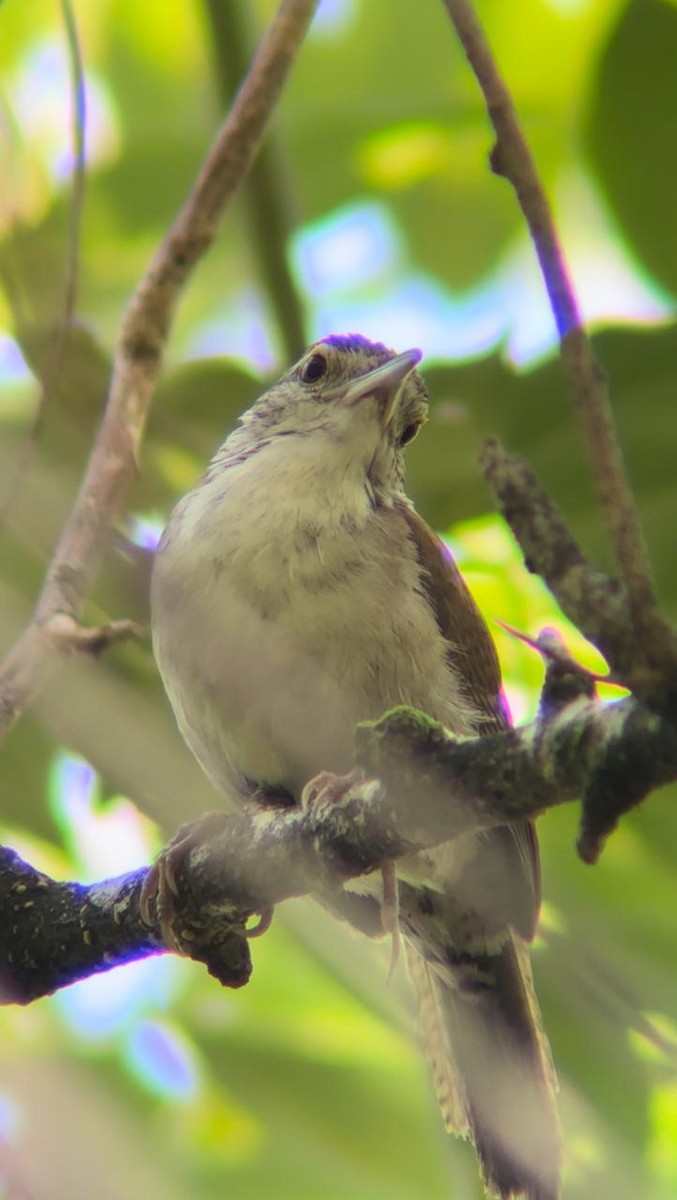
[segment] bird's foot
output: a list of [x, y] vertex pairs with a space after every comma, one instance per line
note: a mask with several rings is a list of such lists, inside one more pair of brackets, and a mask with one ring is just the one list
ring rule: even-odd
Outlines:
[[[399, 961], [401, 952], [401, 940], [399, 920], [399, 903], [398, 884], [395, 864], [391, 862], [385, 864], [381, 869], [382, 885], [382, 898], [373, 898], [380, 908], [380, 936], [385, 935], [391, 937], [391, 957], [388, 975], [388, 980], [392, 978]], [[304, 809], [316, 809], [322, 805], [331, 805], [341, 801], [355, 783], [363, 784], [365, 776], [361, 768], [355, 768], [349, 773], [340, 777], [328, 772], [323, 772], [309, 781], [302, 793], [301, 804]]]
[[354, 784], [364, 778], [364, 774], [358, 767], [345, 775], [336, 775], [326, 771], [322, 772], [310, 780], [305, 786], [301, 795], [301, 806], [305, 809], [316, 808], [321, 804], [331, 805], [341, 800]]
[[[190, 933], [178, 919], [176, 901], [180, 894], [178, 877], [185, 866], [192, 851], [198, 849], [220, 832], [229, 815], [219, 810], [205, 814], [196, 821], [182, 825], [148, 870], [142, 886], [139, 901], [139, 912], [143, 923], [152, 929], [159, 928], [162, 939], [167, 948], [181, 956], [191, 955]], [[269, 906], [255, 915], [260, 918], [254, 926], [238, 928], [238, 932], [245, 938], [259, 937], [270, 927], [273, 915], [273, 907]]]

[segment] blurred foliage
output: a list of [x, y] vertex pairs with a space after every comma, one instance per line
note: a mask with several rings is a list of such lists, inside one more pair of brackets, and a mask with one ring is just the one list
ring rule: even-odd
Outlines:
[[622, 20], [611, 31], [595, 86], [585, 132], [590, 146], [593, 169], [603, 186], [608, 200], [633, 246], [652, 274], [674, 294], [677, 289], [677, 244], [672, 200], [677, 186], [677, 169], [670, 151], [670, 117], [677, 109], [677, 79], [673, 68], [677, 51], [677, 6], [664, 0], [631, 0]]
[[[410, 487], [423, 514], [450, 537], [485, 612], [533, 635], [545, 623], [559, 626], [578, 655], [590, 654], [524, 568], [496, 520], [475, 463], [483, 438], [492, 433], [529, 457], [593, 557], [611, 566], [581, 441], [556, 360], [516, 371], [502, 347], [513, 313], [542, 324], [545, 302], [508, 283], [526, 237], [511, 193], [486, 167], [492, 140], [480, 96], [440, 4], [397, 0], [325, 0], [279, 109], [264, 171], [245, 188], [182, 303], [144, 447], [141, 473], [118, 523], [123, 535], [139, 512], [160, 522], [176, 495], [191, 485], [216, 443], [289, 355], [298, 327], [329, 333], [335, 315], [371, 314], [368, 332], [398, 346], [427, 337], [419, 296], [438, 296], [441, 311], [491, 295], [485, 351], [462, 363], [431, 342], [431, 424], [410, 452]], [[229, 996], [189, 964], [161, 960], [125, 969], [25, 1011], [0, 1011], [0, 1192], [56, 1200], [86, 1193], [93, 1200], [148, 1193], [178, 1200], [219, 1196], [407, 1200], [478, 1197], [477, 1169], [470, 1149], [443, 1135], [415, 1042], [408, 984], [400, 975], [387, 986], [388, 949], [363, 943], [309, 904], [289, 904], [256, 948], [254, 980], [244, 992]], [[61, 344], [55, 379], [48, 369], [65, 288], [69, 213], [69, 71], [63, 29], [51, 2], [7, 0], [0, 10], [3, 131], [0, 213], [0, 649], [7, 648], [29, 613], [100, 418], [119, 317], [127, 297], [180, 203], [218, 120], [243, 48], [274, 9], [273, 0], [176, 1], [105, 0], [77, 8], [88, 86], [88, 173], [76, 323]], [[665, 789], [623, 824], [593, 872], [577, 861], [572, 805], [541, 820], [545, 903], [534, 969], [560, 1077], [567, 1150], [566, 1200], [667, 1200], [677, 1194], [677, 958], [675, 944], [677, 812], [674, 789]], [[583, 177], [596, 198], [596, 251], [613, 246], [666, 315], [675, 310], [674, 162], [676, 5], [658, 0], [521, 0], [519, 5], [483, 0], [479, 7], [543, 174], [573, 241], [590, 233], [587, 208], [568, 205], [566, 183]], [[179, 821], [219, 802], [175, 734], [145, 641], [65, 671], [11, 736], [2, 757], [5, 835], [35, 861], [68, 877], [125, 869], [124, 843], [143, 861]], [[677, 327], [667, 318], [661, 327], [607, 327], [597, 336], [666, 609], [677, 618], [673, 545], [677, 516]], [[107, 557], [88, 615], [147, 617], [145, 555], [118, 536]], [[381, 212], [379, 263], [347, 273], [348, 243], [330, 253], [339, 213]], [[532, 713], [541, 673], [533, 653], [496, 627], [508, 691], [517, 718]], [[95, 766], [99, 782], [78, 799], [61, 747]], [[49, 388], [37, 442], [18, 474], [43, 375]], [[153, 836], [118, 797], [126, 795], [159, 822]], [[329, 258], [307, 262], [300, 237], [310, 231]], [[261, 227], [260, 211], [276, 213], [271, 230]]]

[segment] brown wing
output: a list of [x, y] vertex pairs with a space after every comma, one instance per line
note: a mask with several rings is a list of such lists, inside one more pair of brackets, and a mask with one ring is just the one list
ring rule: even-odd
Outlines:
[[[447, 646], [447, 656], [454, 673], [463, 681], [469, 700], [483, 717], [479, 733], [495, 732], [508, 727], [509, 717], [502, 697], [500, 667], [495, 647], [484, 620], [449, 550], [433, 533], [422, 519], [405, 501], [397, 502], [398, 510], [406, 522], [421, 568], [421, 584]], [[533, 822], [525, 821], [494, 829], [485, 842], [475, 867], [479, 878], [483, 875], [482, 858], [486, 858], [486, 870], [495, 880], [497, 872], [505, 877], [504, 899], [506, 920], [526, 939], [533, 937], [540, 903], [540, 871], [538, 845]]]

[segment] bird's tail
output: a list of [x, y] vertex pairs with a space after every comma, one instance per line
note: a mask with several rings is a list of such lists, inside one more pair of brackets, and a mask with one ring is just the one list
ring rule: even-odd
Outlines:
[[446, 1127], [471, 1138], [478, 1152], [487, 1191], [503, 1200], [558, 1200], [561, 1140], [555, 1101], [556, 1081], [549, 1048], [541, 1023], [533, 987], [527, 948], [516, 935], [511, 934], [495, 955], [482, 955], [481, 970], [475, 975], [429, 962], [410, 945], [408, 949], [410, 970], [419, 998], [422, 1030]]

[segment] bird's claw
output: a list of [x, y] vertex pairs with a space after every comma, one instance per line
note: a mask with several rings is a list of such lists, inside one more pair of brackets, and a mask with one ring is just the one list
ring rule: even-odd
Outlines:
[[321, 803], [330, 805], [339, 801], [347, 793], [354, 783], [363, 778], [363, 773], [360, 768], [355, 768], [346, 775], [338, 775], [325, 771], [312, 778], [305, 786], [301, 795], [301, 808], [306, 809], [317, 808]]
[[[142, 922], [151, 929], [159, 929], [164, 944], [168, 949], [181, 956], [190, 955], [190, 930], [179, 924], [175, 903], [181, 890], [177, 879], [193, 848], [201, 846], [220, 830], [227, 815], [218, 811], [205, 814], [195, 822], [183, 825], [149, 868], [142, 885], [139, 900], [139, 912]], [[250, 939], [263, 935], [271, 925], [274, 910], [273, 906], [268, 906], [253, 915], [260, 918], [251, 928], [243, 927], [240, 931], [243, 937]]]
[[205, 826], [220, 814], [210, 812], [196, 822], [182, 825], [148, 870], [142, 886], [139, 901], [139, 911], [142, 922], [151, 928], [159, 928], [164, 944], [176, 953], [184, 956], [187, 952], [185, 932], [179, 934], [176, 921], [175, 901], [179, 894], [177, 874], [188, 857], [193, 846], [205, 840]]

